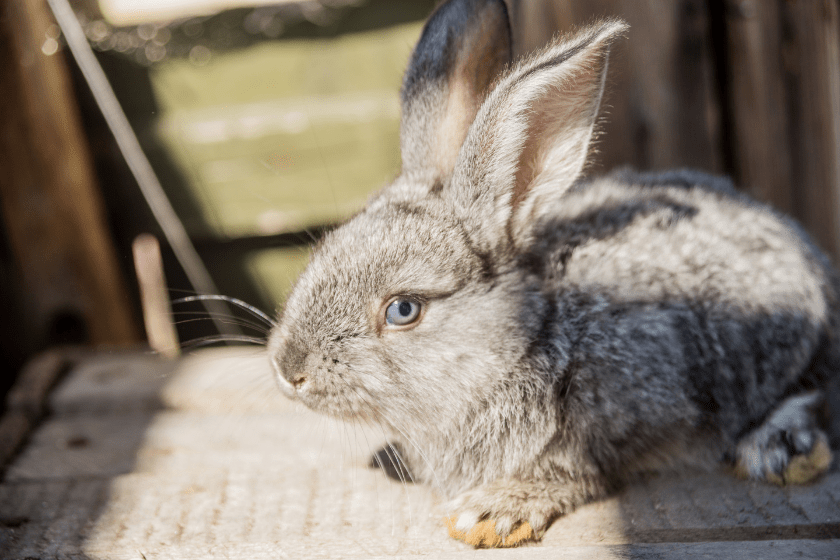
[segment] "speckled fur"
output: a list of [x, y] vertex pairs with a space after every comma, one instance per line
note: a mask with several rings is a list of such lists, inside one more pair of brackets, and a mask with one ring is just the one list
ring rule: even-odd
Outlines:
[[[507, 35], [507, 14], [501, 1], [452, 0], [436, 11], [415, 52], [403, 92], [403, 173], [359, 214], [323, 239], [288, 300], [268, 345], [282, 391], [314, 409], [338, 417], [361, 417], [380, 423], [402, 442], [402, 454], [416, 480], [429, 482], [452, 501], [462, 531], [489, 516], [503, 535], [520, 521], [528, 521], [539, 535], [553, 518], [609, 493], [637, 470], [689, 463], [709, 467], [727, 457], [738, 459], [738, 441], [748, 437], [753, 452], [785, 430], [774, 411], [800, 392], [817, 396], [838, 370], [838, 279], [829, 262], [794, 222], [736, 192], [727, 180], [686, 170], [648, 176], [624, 170], [602, 179], [580, 179], [600, 101], [610, 43], [625, 31], [624, 23], [609, 20], [553, 42], [531, 57], [498, 71], [492, 82], [454, 83], [472, 76], [448, 71], [459, 43], [446, 30]], [[440, 123], [464, 122], [464, 113], [448, 118], [447, 91], [473, 91], [477, 97], [458, 156], [436, 157]], [[397, 294], [422, 300], [424, 315], [414, 328], [394, 331], [381, 325], [384, 304]], [[790, 428], [819, 430], [811, 417], [791, 421]], [[470, 28], [464, 17], [486, 22], [480, 30]], [[801, 406], [796, 414], [812, 415], [814, 407]], [[776, 429], [761, 425], [774, 416]]]

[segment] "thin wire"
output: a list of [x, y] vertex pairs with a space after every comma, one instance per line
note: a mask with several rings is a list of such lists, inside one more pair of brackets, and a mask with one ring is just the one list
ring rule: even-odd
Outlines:
[[[91, 49], [83, 30], [67, 0], [47, 0], [70, 49], [116, 141], [118, 146], [154, 216], [161, 228], [177, 259], [195, 290], [200, 293], [215, 294], [219, 292], [190, 239], [182, 223], [176, 214], [137, 138], [102, 68]], [[222, 301], [206, 299], [201, 302], [214, 319], [215, 326], [222, 334], [235, 335], [242, 334], [239, 328], [216, 319], [214, 315], [231, 313], [229, 307]]]

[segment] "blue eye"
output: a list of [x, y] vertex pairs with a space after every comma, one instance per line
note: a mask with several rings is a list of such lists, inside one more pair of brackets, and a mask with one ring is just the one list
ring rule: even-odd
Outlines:
[[404, 298], [399, 298], [392, 301], [388, 306], [385, 313], [385, 318], [388, 325], [402, 326], [410, 324], [417, 320], [419, 316], [421, 308], [421, 304], [415, 300]]

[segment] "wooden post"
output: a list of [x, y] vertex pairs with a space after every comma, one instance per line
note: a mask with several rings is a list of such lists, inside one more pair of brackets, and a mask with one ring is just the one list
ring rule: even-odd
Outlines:
[[796, 213], [824, 248], [840, 260], [840, 0], [802, 1], [784, 3], [793, 33], [793, 58], [791, 66], [791, 108], [793, 123], [794, 163], [792, 182], [797, 204]]
[[58, 31], [44, 0], [3, 0], [0, 4], [0, 200], [7, 235], [28, 292], [28, 312], [37, 329], [38, 346], [52, 342], [50, 333], [63, 318], [87, 331], [82, 341], [96, 344], [125, 344], [139, 340], [124, 282], [120, 274], [115, 251], [108, 233], [103, 205], [93, 177], [91, 161], [65, 63], [57, 42]]
[[141, 298], [146, 335], [150, 346], [153, 350], [168, 358], [177, 358], [180, 354], [180, 348], [176, 329], [174, 324], [169, 295], [166, 284], [160, 248], [158, 240], [152, 234], [141, 234], [135, 238], [132, 245], [135, 267], [137, 274]]
[[620, 2], [613, 0], [509, 0], [514, 21], [514, 44], [521, 54], [541, 45], [558, 31], [565, 32], [605, 16], [620, 16], [631, 25], [626, 40], [617, 41], [610, 54], [605, 102], [602, 108], [602, 134], [597, 140], [592, 157], [601, 172], [624, 164], [641, 169], [664, 169], [676, 167], [693, 167], [716, 172], [723, 172], [720, 108], [715, 91], [713, 50], [709, 30], [709, 21], [706, 0], [648, 0], [644, 2]]
[[739, 186], [761, 200], [768, 201], [784, 212], [792, 213], [795, 209], [795, 197], [792, 189], [791, 130], [785, 67], [792, 63], [791, 54], [784, 38], [781, 22], [781, 7], [777, 1], [727, 1], [724, 12], [727, 35], [727, 65], [726, 78], [732, 118], [731, 140], [735, 179]]
[[732, 109], [733, 145], [736, 181], [756, 196], [799, 218], [823, 247], [837, 259], [840, 255], [840, 2], [833, 0], [788, 1], [784, 0], [727, 0], [728, 62], [729, 91]]

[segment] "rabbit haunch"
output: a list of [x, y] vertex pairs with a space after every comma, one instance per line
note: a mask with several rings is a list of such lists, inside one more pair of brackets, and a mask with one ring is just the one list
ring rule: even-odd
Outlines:
[[[456, 533], [467, 535], [489, 521], [502, 542], [519, 524], [529, 523], [538, 537], [552, 519], [613, 490], [637, 469], [688, 463], [710, 466], [730, 456], [746, 476], [778, 480], [792, 460], [826, 444], [817, 413], [825, 385], [838, 374], [838, 278], [830, 263], [796, 224], [734, 190], [726, 180], [687, 170], [647, 176], [626, 171], [595, 180], [581, 177], [603, 90], [610, 44], [627, 30], [623, 22], [608, 20], [552, 42], [537, 53], [511, 65], [508, 15], [502, 0], [452, 0], [441, 5], [428, 21], [406, 71], [402, 95], [402, 173], [357, 215], [321, 240], [288, 300], [268, 343], [281, 391], [316, 410], [338, 417], [360, 417], [378, 422], [399, 441], [400, 455], [416, 480], [429, 482], [450, 498]], [[398, 327], [385, 321], [387, 306], [404, 299], [421, 308], [415, 319]]]

